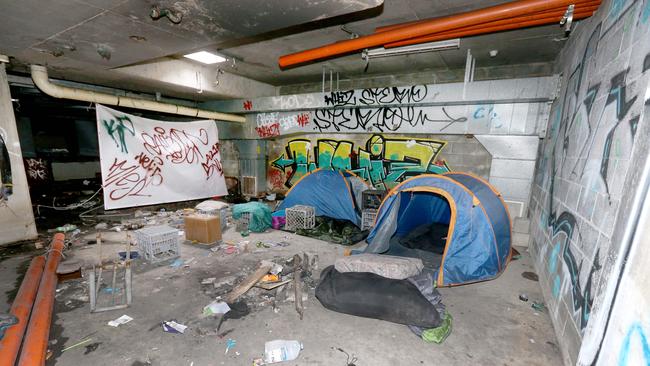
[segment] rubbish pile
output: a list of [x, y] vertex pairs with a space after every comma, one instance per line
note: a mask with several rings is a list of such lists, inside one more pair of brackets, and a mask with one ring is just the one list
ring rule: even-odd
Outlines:
[[364, 254], [338, 259], [335, 264], [324, 269], [321, 274], [320, 281], [316, 289], [316, 297], [326, 309], [351, 315], [383, 320], [406, 325], [419, 337], [427, 342], [442, 343], [451, 332], [452, 318], [442, 303], [442, 297], [435, 287], [433, 273], [424, 269], [422, 261], [418, 258], [395, 257], [386, 255]]

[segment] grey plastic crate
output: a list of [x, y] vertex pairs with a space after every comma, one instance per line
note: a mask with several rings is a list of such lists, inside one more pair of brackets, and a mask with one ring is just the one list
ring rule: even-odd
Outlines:
[[366, 230], [371, 228], [374, 226], [374, 222], [377, 216], [378, 209], [365, 209], [363, 210], [362, 211], [362, 221], [361, 230]]
[[151, 262], [157, 262], [173, 258], [180, 257], [179, 230], [166, 225], [148, 227], [135, 231], [134, 234], [139, 250], [144, 259]]
[[248, 230], [250, 221], [251, 213], [249, 212], [243, 212], [238, 220], [237, 218], [236, 221], [236, 231], [238, 232], [242, 232]]
[[285, 229], [288, 230], [294, 231], [298, 229], [310, 229], [315, 227], [315, 211], [314, 207], [305, 205], [296, 205], [286, 209], [285, 212], [285, 218], [286, 220]]

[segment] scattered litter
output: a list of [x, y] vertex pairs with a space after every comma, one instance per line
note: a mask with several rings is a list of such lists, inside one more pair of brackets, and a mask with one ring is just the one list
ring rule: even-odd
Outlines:
[[228, 304], [222, 301], [218, 301], [216, 300], [214, 301], [203, 308], [203, 314], [207, 316], [216, 315], [226, 314], [227, 313], [231, 310]]
[[[138, 259], [140, 256], [138, 251], [130, 251], [130, 259]], [[126, 251], [120, 251], [122, 252], [118, 252], [118, 256], [119, 256], [121, 260], [126, 260]]]
[[527, 295], [522, 293], [522, 294], [519, 295], [519, 299], [524, 302], [527, 302], [529, 300]]
[[529, 341], [531, 344], [535, 344], [536, 343], [534, 339], [532, 338], [530, 338]]
[[0, 339], [2, 339], [6, 330], [7, 329], [12, 326], [18, 323], [19, 321], [17, 317], [11, 314], [0, 314]]
[[67, 224], [56, 228], [55, 231], [60, 232], [66, 233], [72, 231], [77, 230], [77, 226], [72, 224]]
[[261, 280], [263, 282], [276, 282], [280, 281], [280, 277], [276, 274], [268, 274], [264, 276], [263, 276]]
[[195, 258], [196, 257], [193, 257], [185, 261], [184, 262], [184, 267], [189, 267], [190, 264], [194, 262]]
[[175, 268], [181, 267], [182, 266], [184, 262], [181, 258], [176, 258], [170, 265], [170, 267]]
[[265, 248], [286, 247], [290, 245], [290, 243], [283, 241], [278, 242], [272, 241], [259, 241], [255, 244], [257, 248]]
[[227, 354], [231, 348], [232, 349], [236, 344], [236, 340], [231, 339], [229, 338], [226, 343], [226, 347], [225, 354]]
[[352, 355], [347, 352], [341, 348], [337, 348], [331, 347], [345, 354], [347, 358], [345, 366], [356, 366], [355, 362], [358, 360], [356, 356], [353, 353]]
[[293, 340], [273, 340], [265, 343], [265, 354], [264, 361], [267, 363], [273, 363], [293, 360], [297, 358], [300, 352], [303, 348], [303, 346], [300, 342]]
[[75, 344], [65, 348], [60, 352], [65, 352], [71, 349], [86, 343], [90, 342], [92, 339], [93, 338], [88, 338], [86, 339], [81, 341]]
[[36, 241], [34, 244], [35, 249], [42, 249], [44, 246], [43, 242], [41, 241]]
[[543, 302], [533, 302], [531, 305], [531, 307], [537, 311], [544, 311], [546, 307], [545, 306]]
[[125, 324], [133, 320], [133, 318], [127, 315], [122, 315], [122, 316], [114, 320], [108, 322], [108, 325], [115, 327], [117, 327], [120, 325]]
[[162, 326], [164, 331], [170, 333], [178, 333], [183, 334], [188, 327], [173, 320], [169, 320], [171, 321], [163, 321]]
[[533, 272], [527, 271], [523, 272], [522, 272], [521, 276], [524, 278], [525, 278], [532, 281], [538, 282], [539, 278], [537, 274]]
[[203, 285], [207, 285], [212, 284], [216, 281], [216, 277], [209, 277], [211, 278], [206, 278], [201, 281], [202, 286]]

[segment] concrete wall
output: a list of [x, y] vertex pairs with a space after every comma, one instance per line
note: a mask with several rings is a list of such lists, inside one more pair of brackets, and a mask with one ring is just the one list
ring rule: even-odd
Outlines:
[[[0, 153], [9, 157], [11, 182], [0, 180], [0, 184], [5, 187], [11, 184], [12, 192], [7, 198], [0, 194], [0, 245], [17, 241], [34, 238], [37, 236], [24, 166], [8, 82], [4, 63], [0, 63], [0, 133], [1, 139], [0, 148], [4, 145], [6, 149], [6, 155], [1, 149]], [[4, 179], [9, 180], [9, 174]]]
[[467, 171], [488, 179], [492, 157], [474, 136], [452, 135], [340, 134], [302, 134], [294, 137], [284, 137], [268, 140], [267, 190], [277, 192], [284, 192], [308, 172], [320, 168], [335, 168], [351, 170], [377, 189], [389, 189], [411, 176], [426, 173], [442, 173], [452, 170]]
[[[420, 70], [410, 73], [379, 75], [370, 75], [366, 77], [342, 78], [337, 82], [335, 76], [331, 85], [327, 74], [325, 85], [321, 82], [297, 84], [278, 86], [279, 95], [287, 95], [309, 93], [334, 90], [345, 90], [371, 88], [379, 88], [387, 86], [407, 86], [421, 84], [456, 83], [463, 81], [465, 76], [465, 68], [458, 69], [442, 69]], [[474, 80], [487, 80], [510, 79], [538, 77], [553, 75], [553, 62], [538, 62], [540, 63], [512, 64], [483, 67], [477, 65], [475, 69]], [[330, 72], [325, 70], [326, 74]]]
[[[643, 116], [643, 107], [650, 74], [650, 50], [649, 33], [650, 1], [612, 0], [603, 2], [595, 16], [582, 22], [575, 28], [557, 62], [559, 72], [563, 73], [561, 91], [551, 110], [547, 136], [542, 147], [531, 199], [532, 251], [565, 362], [575, 364], [584, 339], [593, 340], [598, 337], [592, 330], [592, 319], [600, 317], [606, 306], [603, 293], [610, 279], [611, 269], [619, 255], [629, 208], [636, 186], [632, 177], [640, 159], [648, 154], [647, 149], [640, 149], [638, 145], [647, 143], [648, 135], [643, 133], [648, 122]], [[597, 355], [593, 347], [588, 358]], [[615, 351], [603, 349], [602, 354]]]
[[[553, 77], [483, 81], [465, 84], [457, 83], [349, 90], [329, 93], [316, 93], [213, 102], [208, 106], [222, 111], [247, 114], [247, 123], [240, 132], [247, 138], [270, 140], [268, 179], [268, 186], [277, 190], [287, 181], [286, 175], [294, 161], [288, 152], [280, 161], [278, 156], [290, 140], [308, 139], [310, 143], [311, 161], [303, 163], [303, 172], [309, 170], [309, 162], [317, 163], [314, 151], [320, 139], [347, 140], [354, 144], [355, 159], [361, 157], [359, 148], [365, 149], [369, 139], [376, 134], [385, 139], [403, 139], [416, 141], [429, 139], [450, 141], [449, 147], [440, 151], [452, 169], [473, 171], [488, 178], [501, 192], [508, 203], [513, 216], [526, 217], [540, 133], [544, 135], [551, 99], [557, 88], [557, 78]], [[491, 157], [490, 163], [480, 155], [487, 151]], [[391, 167], [383, 156], [385, 167]], [[390, 179], [390, 171], [383, 174]], [[429, 161], [421, 162], [415, 165], [423, 165]]]

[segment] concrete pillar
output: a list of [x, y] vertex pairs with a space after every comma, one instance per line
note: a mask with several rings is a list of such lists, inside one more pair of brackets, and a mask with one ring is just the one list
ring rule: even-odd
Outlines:
[[0, 177], [0, 183], [5, 194], [10, 188], [11, 194], [5, 195], [0, 193], [0, 245], [17, 241], [36, 238], [37, 234], [21, 150], [6, 71], [4, 63], [0, 62], [0, 161], [5, 165], [7, 155], [9, 159], [10, 171], [2, 166], [0, 170], [4, 172]]

